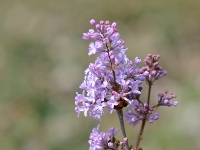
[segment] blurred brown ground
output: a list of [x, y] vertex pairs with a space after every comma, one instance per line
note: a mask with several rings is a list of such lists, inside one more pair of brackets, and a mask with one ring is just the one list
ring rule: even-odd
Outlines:
[[[98, 21], [103, 20], [108, 20], [117, 22], [121, 37], [125, 40], [126, 45], [129, 49], [127, 54], [130, 59], [134, 59], [137, 56], [142, 59], [149, 53], [157, 53], [161, 54], [160, 64], [168, 71], [168, 76], [157, 82], [154, 87], [152, 95], [152, 103], [156, 103], [157, 99], [156, 96], [158, 92], [162, 92], [166, 89], [177, 94], [179, 103], [179, 107], [163, 108], [157, 108], [160, 113], [160, 119], [154, 123], [145, 127], [144, 137], [140, 145], [146, 150], [175, 150], [200, 149], [200, 112], [199, 108], [200, 86], [200, 0], [177, 0], [159, 1], [155, 0], [129, 1], [120, 2], [115, 0], [104, 1], [86, 0], [88, 1], [74, 0], [59, 0], [55, 1], [51, 0], [11, 0], [4, 1], [0, 1], [0, 150], [87, 150], [89, 146], [87, 142], [91, 129], [101, 122], [101, 130], [107, 130], [111, 125], [120, 129], [116, 114], [102, 116], [102, 122], [96, 121], [89, 117], [84, 117], [82, 113], [79, 119], [74, 110], [74, 99], [76, 91], [81, 92], [78, 88], [82, 81], [84, 76], [84, 71], [87, 67], [89, 63], [94, 61], [96, 56], [88, 57], [87, 53], [89, 41], [85, 41], [81, 39], [83, 32], [87, 32], [90, 27], [89, 21], [92, 18]], [[130, 143], [134, 143], [137, 135], [139, 126], [133, 129], [127, 125], [128, 135], [130, 138]]]

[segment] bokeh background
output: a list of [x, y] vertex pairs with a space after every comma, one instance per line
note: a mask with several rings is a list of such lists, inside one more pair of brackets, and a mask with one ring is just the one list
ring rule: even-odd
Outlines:
[[[105, 131], [112, 126], [120, 129], [116, 114], [109, 115], [107, 111], [100, 121], [96, 121], [89, 117], [84, 117], [82, 113], [79, 119], [74, 110], [74, 102], [75, 92], [80, 92], [79, 87], [84, 77], [84, 71], [90, 63], [94, 61], [97, 55], [89, 57], [87, 54], [89, 41], [82, 40], [82, 33], [93, 27], [88, 23], [92, 18], [98, 21], [103, 20], [108, 20], [118, 22], [118, 28], [121, 34], [121, 38], [124, 39], [128, 48], [127, 54], [130, 59], [137, 57], [144, 59], [147, 53], [159, 53], [161, 56], [160, 63], [164, 69], [168, 70], [168, 75], [155, 83], [152, 93], [152, 103], [156, 103], [157, 99], [157, 93], [162, 92], [166, 89], [177, 94], [177, 99], [179, 103], [178, 107], [163, 108], [163, 107], [156, 109], [160, 114], [160, 119], [154, 123], [146, 126], [141, 144], [144, 150], [184, 150], [191, 149], [196, 150], [200, 149], [200, 99], [200, 9], [200, 0], [162, 0], [118, 1], [114, 0], [104, 1], [89, 0], [85, 1], [77, 0], [0, 0], [0, 150], [87, 150], [89, 146], [87, 142], [91, 129], [101, 123], [100, 131]], [[127, 131], [130, 138], [130, 143], [134, 144], [138, 133], [139, 125], [134, 129], [127, 125]], [[144, 101], [146, 97], [146, 92], [144, 89], [143, 97]], [[121, 135], [117, 138], [121, 139]]]

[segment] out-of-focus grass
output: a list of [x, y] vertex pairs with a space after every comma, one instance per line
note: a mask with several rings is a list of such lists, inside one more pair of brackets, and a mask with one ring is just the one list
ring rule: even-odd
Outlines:
[[[198, 118], [200, 114], [199, 107], [200, 72], [199, 68], [200, 60], [200, 2], [194, 0], [188, 1], [184, 0], [156, 1], [132, 1], [116, 2], [115, 0], [105, 1], [98, 1], [90, 0], [86, 1], [70, 0], [66, 1], [62, 0], [52, 1], [54, 0], [16, 1], [12, 0], [8, 1], [0, 1], [0, 149], [5, 150], [69, 150], [88, 149], [88, 145], [87, 141], [92, 128], [101, 123], [101, 130], [107, 130], [111, 125], [120, 128], [115, 114], [103, 116], [101, 122], [93, 120], [89, 117], [85, 118], [82, 113], [80, 118], [77, 118], [74, 109], [74, 97], [76, 91], [81, 92], [78, 88], [82, 81], [84, 76], [84, 71], [90, 62], [93, 62], [96, 56], [88, 57], [87, 50], [89, 42], [81, 40], [82, 33], [87, 31], [91, 27], [89, 23], [89, 19], [117, 21], [122, 39], [126, 40], [126, 45], [129, 49], [127, 55], [131, 60], [138, 56], [143, 59], [147, 53], [157, 53], [161, 54], [162, 58], [160, 62], [164, 69], [168, 70], [168, 76], [157, 82], [154, 87], [152, 97], [152, 103], [156, 103], [156, 94], [163, 91], [167, 88], [178, 95], [179, 106], [175, 108], [158, 108], [157, 111], [161, 113], [159, 120], [145, 128], [144, 138], [140, 145], [145, 149], [152, 150], [200, 149], [199, 138], [199, 134], [200, 122]], [[130, 141], [133, 145], [139, 128], [133, 129], [127, 125], [128, 133], [130, 137]], [[145, 90], [143, 98], [145, 99]]]

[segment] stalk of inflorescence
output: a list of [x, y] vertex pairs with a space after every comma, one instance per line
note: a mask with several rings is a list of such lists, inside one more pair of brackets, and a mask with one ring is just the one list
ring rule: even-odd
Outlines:
[[[142, 119], [142, 124], [140, 128], [140, 129], [137, 139], [135, 146], [136, 144], [135, 149], [136, 150], [137, 150], [139, 146], [140, 142], [143, 138], [143, 132], [145, 127], [146, 121], [147, 117], [146, 119], [147, 115], [145, 115], [143, 121]], [[148, 94], [147, 103], [148, 105], [150, 101], [150, 97], [152, 84], [153, 83], [149, 82], [148, 87]]]

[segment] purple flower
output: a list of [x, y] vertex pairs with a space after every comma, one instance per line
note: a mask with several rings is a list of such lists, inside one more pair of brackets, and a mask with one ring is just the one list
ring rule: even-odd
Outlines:
[[149, 123], [153, 123], [154, 120], [158, 120], [159, 118], [159, 114], [157, 112], [155, 113], [147, 118], [147, 119]]
[[96, 21], [93, 19], [91, 19], [90, 22], [91, 25], [96, 25]]
[[158, 96], [158, 106], [170, 106], [168, 107], [173, 106], [177, 106], [178, 104], [178, 102], [177, 101], [171, 102], [171, 98], [172, 99], [176, 98], [176, 95], [172, 93], [168, 96], [167, 93], [168, 95], [168, 89], [167, 91], [166, 89], [165, 94], [159, 93]]
[[114, 128], [113, 127], [108, 130], [108, 132], [99, 132], [99, 127], [101, 126], [99, 125], [95, 128], [93, 128], [91, 135], [90, 133], [90, 138], [88, 142], [90, 145], [90, 146], [89, 150], [101, 150], [108, 149], [117, 150], [117, 147], [115, 145], [115, 137], [118, 132], [118, 130]]
[[97, 41], [94, 43], [90, 43], [89, 47], [89, 51], [88, 55], [97, 54], [95, 53], [101, 52], [106, 49], [103, 47], [103, 45], [102, 41]]
[[146, 120], [150, 123], [154, 122], [153, 121], [158, 119], [160, 114], [156, 113], [153, 115], [151, 115], [153, 111], [153, 108], [148, 106], [148, 104], [146, 103], [143, 104], [138, 102], [136, 99], [134, 102], [132, 102], [131, 106], [133, 110], [133, 111], [131, 110], [127, 110], [125, 114], [124, 115], [128, 124], [131, 124], [134, 128], [137, 124], [137, 123], [145, 118], [146, 118]]
[[[85, 97], [85, 91], [83, 91], [82, 94], [75, 93], [78, 95], [75, 97], [76, 102], [75, 100], [75, 102], [76, 108], [75, 106], [75, 111], [78, 112], [78, 118], [79, 116], [81, 111], [84, 111], [84, 115], [87, 116], [87, 112], [89, 109], [89, 108], [94, 101], [94, 100], [91, 99], [87, 97]], [[83, 105], [79, 106], [80, 102], [82, 104]]]

